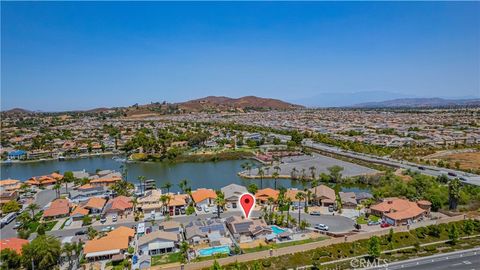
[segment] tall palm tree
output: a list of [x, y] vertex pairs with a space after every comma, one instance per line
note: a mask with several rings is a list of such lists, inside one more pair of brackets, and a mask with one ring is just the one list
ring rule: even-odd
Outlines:
[[[312, 192], [309, 190], [307, 190], [306, 193], [306, 199], [305, 197], [306, 201], [306, 205], [310, 205], [310, 203], [312, 196]], [[304, 210], [305, 210], [306, 213], [306, 206]]]
[[161, 194], [160, 201], [162, 205], [162, 214], [165, 215], [166, 210], [165, 210], [170, 200], [170, 196], [166, 194], [163, 194], [162, 196]]
[[188, 243], [189, 242], [183, 241], [182, 242], [180, 245], [180, 252], [182, 255], [182, 259], [180, 260], [184, 263], [188, 261], [189, 259], [188, 254], [188, 250], [189, 252], [190, 247]]
[[316, 202], [317, 192], [317, 187], [319, 184], [319, 183], [318, 179], [315, 179], [311, 181], [311, 188], [314, 188], [314, 192], [313, 197], [315, 202]]
[[288, 205], [287, 212], [287, 228], [289, 227], [290, 213], [290, 207], [292, 202], [290, 198], [288, 198], [285, 200], [285, 204]]
[[272, 176], [274, 179], [274, 189], [277, 189], [277, 182], [279, 175], [277, 172], [274, 172], [272, 175]]
[[281, 167], [277, 165], [275, 166], [274, 167], [275, 172], [279, 173], [281, 171]]
[[274, 198], [270, 197], [268, 197], [267, 202], [270, 209], [269, 208], [270, 213], [273, 213], [273, 210], [275, 202]]
[[301, 211], [301, 207], [300, 207], [302, 202], [305, 198], [305, 193], [303, 192], [298, 192], [295, 197], [298, 201], [299, 202], [298, 215], [298, 224], [300, 224], [300, 223], [301, 215], [300, 217]]
[[293, 167], [291, 171], [291, 177], [292, 179], [296, 179], [297, 177], [298, 169], [295, 167]]
[[224, 197], [224, 193], [222, 191], [218, 190], [217, 192], [216, 190], [217, 197], [215, 199], [215, 203], [217, 207], [217, 217], [220, 218], [220, 209], [224, 207], [226, 203], [226, 201]]
[[267, 177], [269, 174], [269, 172], [270, 168], [271, 167], [267, 166], [263, 169], [265, 170]]
[[29, 204], [26, 209], [31, 212], [32, 218], [32, 220], [35, 216], [35, 211], [39, 209], [39, 206], [37, 204], [33, 203], [31, 204]]
[[163, 188], [167, 190], [167, 194], [168, 194], [170, 189], [172, 186], [171, 182], [167, 181], [163, 186], [162, 188]]
[[59, 198], [60, 196], [60, 191], [61, 187], [60, 183], [57, 182], [53, 187], [53, 188], [56, 192], [56, 197]]
[[144, 176], [138, 176], [138, 179], [140, 183], [142, 194], [145, 192], [145, 187], [146, 177]]
[[314, 180], [316, 177], [316, 168], [315, 166], [311, 166], [309, 169], [311, 174], [311, 180]]
[[186, 192], [187, 184], [188, 186], [188, 181], [187, 179], [183, 179], [179, 182], [178, 186], [179, 184], [179, 188], [183, 191], [181, 192], [184, 193]]
[[260, 177], [261, 185], [261, 189], [263, 189], [263, 183], [264, 171], [261, 167], [260, 169], [259, 167], [257, 175]]

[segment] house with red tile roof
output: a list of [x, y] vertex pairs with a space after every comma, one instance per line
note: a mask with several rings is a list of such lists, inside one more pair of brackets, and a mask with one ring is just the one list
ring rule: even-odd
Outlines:
[[277, 190], [269, 188], [264, 188], [266, 189], [261, 189], [256, 192], [255, 194], [256, 202], [262, 204], [266, 203], [268, 200], [268, 198], [272, 198], [275, 202], [277, 200], [280, 192]]
[[0, 192], [5, 191], [16, 191], [21, 188], [21, 184], [20, 180], [10, 179], [6, 179], [4, 180], [0, 180]]
[[116, 257], [123, 256], [126, 251], [127, 251], [131, 241], [135, 234], [135, 230], [127, 227], [122, 226], [106, 234], [106, 236], [87, 241], [85, 244], [83, 249], [85, 257], [88, 261], [92, 261], [112, 259], [115, 255]]
[[95, 186], [102, 186], [107, 187], [113, 185], [118, 182], [122, 180], [121, 177], [113, 176], [111, 177], [105, 177], [94, 179], [89, 182], [90, 185]]
[[97, 197], [93, 197], [89, 199], [83, 206], [86, 209], [88, 209], [90, 214], [97, 214], [101, 213], [107, 201], [105, 199]]
[[127, 214], [133, 210], [133, 203], [131, 202], [131, 198], [124, 196], [118, 196], [108, 201], [105, 206], [103, 212], [108, 215], [112, 214], [121, 215]]
[[4, 249], [9, 249], [14, 250], [17, 254], [21, 255], [22, 253], [22, 246], [29, 243], [29, 241], [24, 239], [16, 238], [4, 238], [6, 239], [1, 239], [0, 244], [0, 251]]
[[57, 173], [53, 173], [49, 175], [40, 176], [36, 177], [32, 177], [26, 181], [27, 184], [37, 186], [46, 186], [55, 184], [56, 182], [61, 180], [63, 179], [63, 175]]
[[52, 201], [49, 206], [43, 213], [43, 218], [46, 219], [52, 219], [64, 217], [69, 216], [71, 207], [72, 207], [71, 202], [66, 199], [57, 199], [53, 201]]
[[209, 189], [201, 188], [191, 192], [191, 195], [194, 202], [197, 206], [208, 205], [213, 204], [215, 199], [216, 199], [217, 195], [215, 191], [211, 189]]
[[[418, 202], [415, 202], [404, 199], [398, 198], [385, 198], [382, 202], [377, 204], [370, 207], [371, 214], [379, 216], [386, 222], [392, 225], [401, 225], [410, 224], [416, 221], [425, 217], [427, 213], [427, 211], [419, 206]], [[421, 206], [426, 208], [426, 201], [420, 201]], [[428, 213], [430, 211], [428, 206]]]

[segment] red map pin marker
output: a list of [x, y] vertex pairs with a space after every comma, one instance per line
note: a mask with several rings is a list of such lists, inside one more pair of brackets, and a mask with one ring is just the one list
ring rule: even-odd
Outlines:
[[246, 219], [248, 219], [252, 210], [253, 210], [255, 203], [255, 198], [252, 194], [248, 193], [245, 193], [241, 195], [239, 199], [239, 204], [240, 204], [244, 215]]

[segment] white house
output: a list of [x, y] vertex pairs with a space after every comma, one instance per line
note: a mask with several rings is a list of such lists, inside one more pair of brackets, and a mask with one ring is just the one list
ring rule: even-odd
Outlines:
[[167, 253], [174, 252], [176, 248], [179, 241], [179, 234], [171, 232], [167, 232], [159, 230], [145, 235], [138, 239], [138, 248], [140, 255], [146, 254], [150, 255], [154, 255]]

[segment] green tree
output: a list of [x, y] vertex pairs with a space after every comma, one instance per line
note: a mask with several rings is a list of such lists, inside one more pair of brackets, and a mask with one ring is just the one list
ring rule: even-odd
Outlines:
[[87, 235], [89, 240], [91, 240], [95, 238], [98, 234], [98, 231], [96, 230], [91, 226], [90, 225], [87, 229]]
[[3, 214], [6, 214], [14, 212], [18, 212], [21, 208], [18, 202], [14, 200], [13, 200], [6, 203], [2, 206], [2, 210]]
[[263, 189], [263, 179], [265, 174], [263, 169], [261, 168], [259, 168], [258, 171], [257, 175], [260, 179], [260, 189]]
[[336, 165], [329, 167], [326, 169], [329, 171], [331, 180], [336, 183], [338, 183], [342, 177], [342, 176], [341, 172], [345, 169], [343, 167]]
[[145, 191], [145, 189], [146, 177], [141, 175], [136, 178], [139, 180], [139, 181], [141, 189], [142, 195]]
[[15, 252], [17, 251], [7, 248], [6, 249], [2, 249], [0, 252], [0, 259], [1, 263], [0, 268], [2, 270], [9, 270], [20, 269], [21, 265], [21, 257], [20, 255]]
[[61, 194], [60, 190], [61, 188], [61, 184], [57, 182], [53, 187], [54, 191], [55, 189], [56, 194], [56, 198], [59, 198], [60, 196], [60, 192]]
[[459, 234], [459, 232], [455, 224], [451, 224], [448, 232], [448, 236], [451, 244], [452, 243], [454, 245], [458, 242]]
[[458, 200], [460, 196], [460, 183], [459, 179], [455, 178], [449, 182], [449, 209], [452, 210], [456, 210], [458, 204]]
[[182, 242], [180, 245], [180, 252], [182, 255], [181, 261], [184, 263], [188, 261], [188, 252], [190, 248], [190, 247], [188, 243], [189, 242], [183, 241]]
[[222, 270], [223, 268], [215, 259], [214, 262], [212, 266], [209, 268], [212, 270]]
[[178, 186], [179, 184], [179, 188], [183, 191], [181, 192], [184, 193], [186, 192], [186, 189], [188, 185], [188, 181], [187, 179], [183, 179], [179, 182]]
[[68, 183], [70, 183], [74, 182], [75, 178], [73, 172], [69, 171], [66, 171], [63, 176], [62, 181], [65, 185], [66, 192], [68, 195]]
[[170, 189], [172, 186], [171, 182], [167, 181], [162, 187], [162, 188], [166, 189], [167, 193], [168, 194], [170, 190]]
[[301, 218], [301, 207], [300, 207], [302, 202], [305, 198], [305, 194], [302, 192], [298, 192], [295, 196], [295, 197], [298, 201], [299, 205], [298, 210], [298, 223], [300, 226]]
[[225, 198], [224, 193], [219, 190], [217, 192], [216, 190], [217, 197], [215, 199], [215, 203], [217, 207], [217, 217], [220, 218], [220, 209], [223, 209], [226, 203], [226, 202]]
[[23, 246], [22, 251], [22, 262], [23, 266], [27, 269], [47, 269], [54, 268], [57, 266], [61, 252], [61, 245], [59, 240], [52, 236], [40, 235], [29, 243]]
[[26, 210], [31, 212], [31, 214], [32, 220], [35, 216], [35, 211], [39, 209], [39, 206], [37, 204], [33, 203], [34, 204], [29, 204], [26, 209]]
[[255, 194], [258, 190], [258, 186], [255, 184], [254, 183], [250, 184], [247, 188], [248, 192], [252, 194]]
[[370, 238], [368, 242], [368, 253], [371, 257], [376, 258], [381, 255], [380, 244], [380, 239], [376, 236], [374, 236]]
[[278, 172], [273, 172], [272, 176], [274, 179], [274, 189], [277, 189], [277, 180], [279, 176]]

